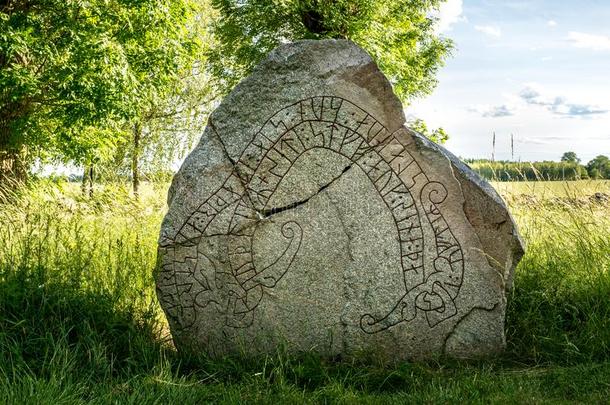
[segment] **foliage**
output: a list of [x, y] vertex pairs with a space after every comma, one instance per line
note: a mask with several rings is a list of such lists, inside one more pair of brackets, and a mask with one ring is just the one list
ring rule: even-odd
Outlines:
[[599, 155], [587, 164], [587, 169], [591, 178], [598, 179], [610, 179], [610, 160], [607, 156]]
[[437, 128], [433, 130], [429, 130], [426, 123], [420, 119], [416, 118], [411, 120], [407, 121], [407, 125], [412, 129], [416, 131], [425, 136], [434, 142], [441, 144], [446, 143], [449, 138], [448, 133], [441, 127]]
[[205, 402], [323, 403], [516, 402], [606, 402], [610, 391], [610, 301], [610, 221], [607, 216], [608, 202], [589, 199], [594, 192], [610, 196], [610, 182], [580, 182], [569, 183], [498, 183], [529, 247], [515, 275], [515, 287], [509, 300], [507, 325], [508, 351], [502, 358], [471, 362], [447, 360], [386, 365], [356, 360], [339, 362], [310, 354], [288, 355], [280, 349], [276, 355], [252, 359], [231, 357], [218, 359], [180, 357], [166, 341], [166, 332], [154, 295], [154, 285], [151, 274], [155, 258], [157, 230], [163, 213], [165, 186], [144, 187], [139, 203], [120, 185], [108, 185], [91, 200], [83, 200], [76, 184], [33, 184], [15, 196], [15, 204], [0, 206], [0, 403], [182, 403]]
[[547, 161], [539, 162], [526, 162], [492, 161], [485, 159], [466, 159], [465, 162], [468, 163], [473, 170], [483, 177], [489, 180], [500, 181], [529, 181], [538, 180], [555, 181], [562, 180], [597, 179], [610, 179], [610, 159], [604, 155], [600, 155], [593, 159], [585, 166], [580, 164], [580, 160], [574, 152], [566, 152], [562, 157], [560, 162]]
[[209, 75], [200, 67], [201, 62], [197, 62], [193, 71], [181, 80], [180, 86], [164, 99], [159, 99], [153, 103], [143, 104], [139, 117], [131, 122], [131, 136], [124, 138], [114, 153], [114, 159], [101, 168], [104, 172], [121, 177], [133, 177], [138, 173], [146, 179], [153, 179], [164, 173], [176, 171], [173, 165], [177, 159], [183, 158], [192, 148], [193, 143], [202, 132], [215, 97], [209, 82]]
[[111, 0], [69, 1], [61, 0], [14, 0], [0, 4], [0, 151], [27, 148], [31, 159], [35, 157], [69, 160], [79, 163], [108, 158], [128, 133], [123, 123], [139, 118], [143, 110], [172, 93], [183, 72], [188, 71], [201, 45], [190, 26], [198, 6], [194, 0], [147, 0], [137, 1]]
[[561, 162], [574, 163], [578, 164], [579, 162], [580, 164], [581, 159], [576, 156], [578, 155], [574, 152], [566, 152], [562, 155], [561, 160]]
[[[437, 8], [441, 0], [346, 1], [306, 0], [241, 1], [233, 0], [142, 0], [137, 2], [121, 0], [62, 1], [58, 0], [12, 0], [0, 4], [0, 180], [11, 174], [24, 175], [34, 160], [61, 162], [84, 166], [91, 180], [110, 173], [132, 176], [135, 192], [141, 173], [166, 172], [177, 158], [183, 157], [199, 133], [214, 102], [248, 72], [260, 59], [281, 42], [304, 38], [350, 38], [367, 49], [393, 83], [402, 100], [429, 93], [435, 85], [435, 73], [451, 50], [451, 41], [436, 36], [430, 11]], [[443, 129], [437, 129], [431, 135], [445, 137]]]
[[212, 4], [219, 14], [212, 27], [215, 40], [208, 54], [211, 71], [221, 92], [227, 92], [273, 49], [282, 43], [302, 39], [344, 38], [352, 40], [368, 51], [392, 83], [397, 94], [405, 103], [415, 97], [429, 94], [436, 85], [435, 74], [453, 47], [450, 40], [435, 35], [433, 18], [429, 16], [430, 12], [438, 7], [441, 0], [393, 0], [389, 1], [347, 0], [212, 0]]
[[204, 67], [205, 52], [211, 39], [208, 27], [210, 20], [214, 15], [211, 11], [207, 0], [198, 0], [196, 14], [188, 20], [185, 33], [192, 42], [187, 49], [182, 45], [184, 65], [175, 69], [176, 77], [165, 86], [161, 86], [157, 77], [152, 76], [147, 83], [151, 90], [147, 97], [143, 97], [130, 123], [132, 136], [122, 149], [118, 147], [114, 162], [129, 161], [125, 167], [129, 167], [133, 178], [134, 192], [137, 193], [140, 171], [161, 172], [169, 170], [177, 158], [182, 158], [190, 150], [195, 139], [202, 131], [208, 114], [216, 97], [209, 82], [209, 75]]
[[465, 161], [471, 168], [485, 179], [497, 181], [533, 181], [537, 180], [541, 181], [576, 180], [589, 178], [589, 173], [585, 167], [575, 162], [555, 162], [551, 161], [535, 162], [525, 162], [493, 161], [482, 159], [470, 159]]

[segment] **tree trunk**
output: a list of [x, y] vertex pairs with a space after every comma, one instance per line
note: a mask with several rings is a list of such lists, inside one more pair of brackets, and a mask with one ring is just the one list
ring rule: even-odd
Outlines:
[[[14, 102], [9, 102], [5, 97], [0, 100], [0, 186], [7, 188], [10, 190], [18, 187], [27, 181], [29, 169], [28, 152], [27, 146], [21, 142], [22, 138], [11, 125], [11, 122], [18, 118], [23, 109], [21, 104]], [[0, 69], [3, 64], [0, 60]]]
[[141, 134], [142, 131], [141, 124], [138, 122], [134, 124], [133, 131], [133, 142], [132, 165], [131, 164], [132, 172], [132, 178], [133, 192], [136, 199], [140, 198], [139, 197], [140, 176], [139, 169], [140, 146]]
[[85, 164], [83, 172], [83, 176], [81, 185], [81, 189], [83, 197], [87, 197], [87, 193], [91, 199], [94, 193], [93, 187], [94, 175], [94, 168], [93, 164]]
[[81, 187], [81, 191], [84, 198], [87, 194], [87, 181], [88, 177], [89, 169], [88, 165], [85, 165], [83, 171]]
[[94, 193], [93, 187], [94, 177], [94, 167], [95, 166], [91, 165], [89, 167], [89, 174], [88, 178], [89, 182], [89, 197], [92, 198]]
[[27, 181], [28, 174], [27, 155], [27, 151], [25, 147], [20, 148], [22, 149], [7, 148], [9, 149], [0, 150], [0, 185], [11, 188], [16, 188]]

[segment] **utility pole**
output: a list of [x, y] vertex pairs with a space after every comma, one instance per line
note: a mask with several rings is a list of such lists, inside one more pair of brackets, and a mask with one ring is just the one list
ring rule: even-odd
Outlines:
[[514, 161], [514, 136], [512, 132], [511, 135], [511, 161]]
[[491, 161], [494, 162], [495, 162], [495, 152], [496, 138], [496, 134], [494, 130], [493, 134], [492, 143], [492, 152]]

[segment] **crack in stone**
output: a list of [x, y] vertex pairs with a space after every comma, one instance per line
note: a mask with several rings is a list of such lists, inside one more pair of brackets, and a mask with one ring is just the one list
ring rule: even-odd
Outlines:
[[221, 146], [225, 155], [227, 158], [231, 163], [234, 169], [236, 167], [236, 163], [234, 159], [232, 159], [227, 150], [213, 122], [211, 116], [208, 121], [208, 124]]
[[317, 192], [313, 194], [305, 199], [291, 203], [287, 205], [280, 207], [275, 207], [263, 210], [261, 212], [257, 211], [262, 217], [262, 219], [267, 219], [273, 215], [296, 208], [307, 203], [311, 199], [318, 195], [338, 180], [348, 171], [353, 167], [354, 163], [351, 163], [343, 169], [341, 173], [326, 184], [320, 187]]
[[341, 213], [331, 198], [330, 200], [331, 204], [335, 210], [336, 214], [337, 212], [337, 217], [341, 225], [343, 232], [346, 236], [348, 240], [348, 243], [347, 248], [349, 257], [352, 262], [354, 261], [353, 253], [351, 248], [352, 238], [352, 237], [348, 231]]
[[246, 182], [238, 169], [237, 163], [229, 154], [224, 143], [217, 130], [213, 122], [211, 116], [208, 123], [213, 133], [216, 137], [222, 148], [225, 155], [231, 164], [232, 166], [232, 170], [236, 175], [241, 185], [253, 211], [257, 212], [251, 199]]
[[191, 247], [199, 244], [203, 238], [217, 237], [240, 236], [249, 236], [249, 234], [243, 232], [243, 231], [255, 226], [259, 223], [257, 222], [255, 223], [250, 223], [237, 229], [229, 231], [225, 233], [214, 233], [204, 234], [179, 241], [172, 241], [163, 245], [160, 245], [161, 248], [166, 248], [176, 246]]
[[[342, 290], [343, 298], [345, 301], [342, 312], [340, 316], [340, 324], [342, 332], [341, 340], [341, 344], [343, 352], [347, 352], [348, 342], [347, 336], [348, 332], [348, 324], [344, 319], [346, 307], [350, 305], [350, 296], [349, 291], [351, 283], [347, 281], [348, 276], [344, 268], [343, 277], [343, 286]], [[352, 246], [352, 237], [348, 231], [343, 218], [339, 209], [330, 197], [329, 198], [330, 203], [333, 207], [342, 229], [347, 239], [347, 251], [350, 261], [354, 263], [354, 259], [351, 244]]]
[[505, 220], [498, 222], [494, 223], [496, 230], [501, 230], [499, 229], [509, 221], [506, 218]]
[[173, 240], [169, 243], [168, 243], [159, 247], [165, 248], [177, 246], [190, 247], [198, 245], [203, 237], [203, 235], [199, 235], [201, 236], [197, 236], [179, 241]]
[[[240, 199], [246, 198], [250, 209], [257, 214], [257, 220], [253, 225], [252, 223], [235, 230], [220, 234], [206, 234], [205, 237], [220, 236], [227, 236], [232, 235], [237, 236], [242, 235], [242, 231], [256, 225], [261, 219], [261, 213], [256, 210], [249, 194], [246, 183], [237, 167], [237, 162], [230, 156], [222, 139], [218, 133], [211, 117], [208, 119], [208, 125], [211, 129], [212, 134], [216, 139], [221, 147], [225, 157], [228, 159], [232, 167], [232, 173], [235, 173], [243, 189], [243, 193]], [[199, 244], [204, 235], [201, 235], [186, 239], [179, 242], [176, 239], [179, 233], [174, 238], [160, 244], [160, 247], [181, 246], [194, 246]]]
[[[292, 203], [282, 207], [266, 209], [261, 211], [256, 209], [248, 190], [247, 183], [242, 176], [238, 169], [237, 162], [230, 156], [222, 139], [218, 133], [211, 117], [209, 118], [208, 124], [223, 150], [224, 154], [232, 165], [233, 171], [237, 176], [247, 198], [251, 208], [257, 215], [257, 222], [267, 219], [273, 215], [296, 208], [308, 202], [312, 198], [319, 194], [342, 176], [346, 172], [352, 168], [356, 161], [354, 161], [344, 168], [340, 174], [325, 185], [320, 187], [318, 191], [306, 199]], [[377, 153], [392, 141], [393, 135], [397, 130], [373, 146], [368, 144], [363, 150], [362, 155], [364, 155], [370, 151], [376, 151]]]
[[[342, 352], [346, 352], [348, 347], [348, 341], [347, 337], [349, 324], [344, 320], [346, 313], [346, 308], [348, 308], [350, 304], [350, 296], [349, 291], [351, 283], [347, 281], [348, 277], [344, 268], [343, 276], [342, 293], [344, 301], [343, 309], [340, 316], [340, 320], [339, 324], [342, 332], [341, 339]], [[347, 246], [347, 252], [351, 262], [354, 262], [353, 252], [351, 247], [352, 241], [352, 237], [348, 231], [341, 212], [331, 197], [327, 197], [335, 212], [344, 233], [348, 241]]]

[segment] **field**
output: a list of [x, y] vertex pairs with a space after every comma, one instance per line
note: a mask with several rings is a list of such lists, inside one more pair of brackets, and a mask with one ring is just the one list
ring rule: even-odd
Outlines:
[[203, 356], [183, 358], [173, 350], [164, 319], [154, 297], [152, 274], [159, 225], [163, 215], [167, 185], [147, 185], [139, 202], [130, 197], [127, 187], [107, 185], [98, 189], [93, 199], [81, 197], [78, 185], [40, 181], [19, 193], [7, 192], [0, 210], [0, 403], [198, 403], [205, 402], [234, 403], [246, 401], [266, 403], [360, 403], [461, 402], [488, 403], [607, 402], [610, 395], [610, 181], [499, 183], [495, 185], [507, 201], [527, 244], [527, 253], [518, 268], [508, 310], [507, 328], [508, 348], [502, 356], [482, 361], [459, 361], [440, 358], [423, 363], [408, 363], [392, 366], [360, 362], [340, 363], [310, 354], [288, 355], [281, 351], [265, 358], [211, 360]]

